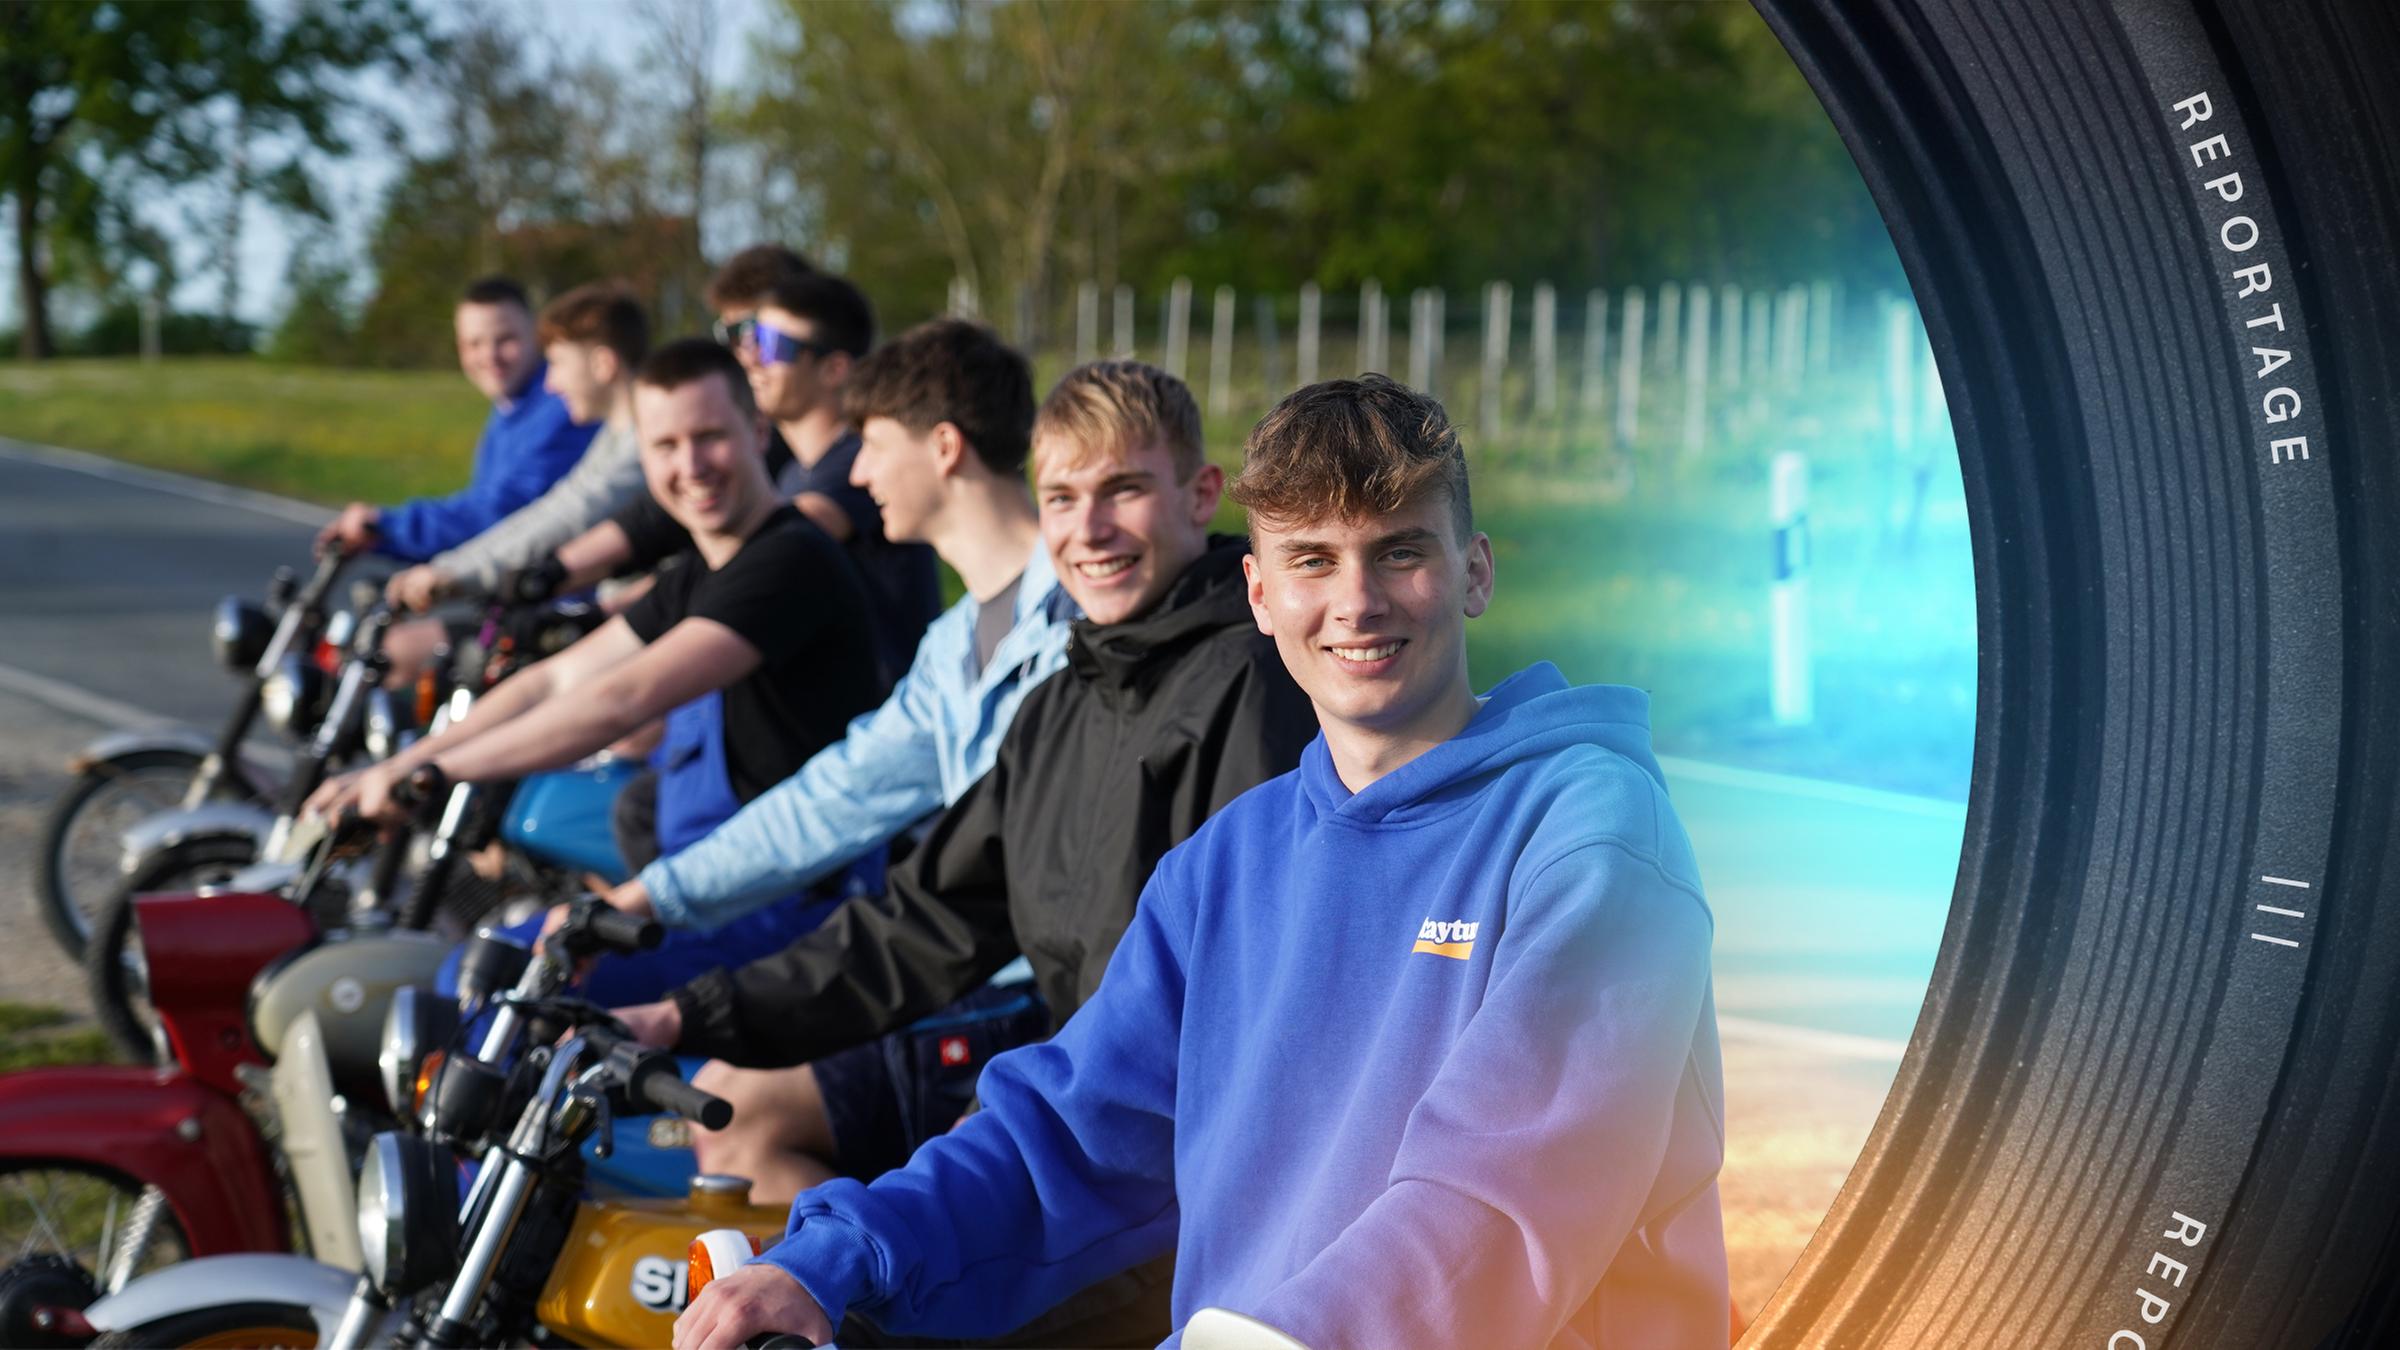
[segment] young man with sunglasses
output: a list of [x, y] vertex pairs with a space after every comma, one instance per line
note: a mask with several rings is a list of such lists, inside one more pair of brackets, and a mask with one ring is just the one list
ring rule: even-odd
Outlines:
[[801, 1196], [782, 1243], [706, 1289], [675, 1326], [676, 1350], [725, 1350], [764, 1330], [829, 1340], [851, 1308], [894, 1337], [998, 1335], [1091, 1281], [1173, 1249], [1176, 1324], [1209, 1305], [1249, 1315], [1309, 1346], [1725, 1347], [1728, 1275], [1716, 1183], [1723, 1156], [1723, 1094], [1708, 962], [1713, 923], [1649, 738], [1646, 694], [1619, 686], [1573, 686], [1544, 662], [1475, 695], [1463, 631], [1494, 592], [1491, 541], [1473, 528], [1464, 455], [1439, 403], [1378, 376], [1313, 385], [1289, 397], [1254, 430], [1233, 496], [1252, 512], [1247, 603], [1322, 724], [1297, 767], [1231, 803], [1159, 862], [1097, 992], [1053, 1039], [996, 1058], [981, 1078], [982, 1110], [870, 1185], [836, 1179]]

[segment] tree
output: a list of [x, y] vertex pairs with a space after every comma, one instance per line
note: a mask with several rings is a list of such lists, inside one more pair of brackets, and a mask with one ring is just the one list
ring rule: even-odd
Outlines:
[[[313, 210], [301, 156], [345, 149], [335, 118], [345, 102], [334, 80], [371, 63], [403, 58], [415, 20], [407, 0], [320, 0], [300, 5], [288, 22], [272, 23], [248, 0], [148, 4], [124, 0], [18, 0], [0, 11], [0, 190], [12, 199], [21, 308], [20, 354], [37, 359], [55, 350], [48, 314], [52, 259], [103, 259], [116, 248], [139, 253], [141, 189], [159, 182], [185, 185], [230, 165], [235, 213], [249, 191], [265, 189], [282, 205]], [[282, 153], [251, 158], [266, 143], [286, 146]]]

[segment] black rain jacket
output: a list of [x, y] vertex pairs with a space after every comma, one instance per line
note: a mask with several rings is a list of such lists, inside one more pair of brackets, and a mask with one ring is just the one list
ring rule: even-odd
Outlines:
[[1247, 541], [1223, 536], [1176, 581], [1157, 610], [1118, 625], [1073, 624], [1067, 666], [1026, 696], [987, 773], [939, 817], [920, 847], [891, 872], [885, 895], [854, 900], [785, 950], [736, 969], [715, 971], [674, 991], [684, 1022], [678, 1050], [761, 1068], [808, 1062], [897, 1030], [974, 990], [1022, 951], [1058, 1026], [1094, 993], [1157, 860], [1240, 793], [1293, 768], [1318, 729], [1313, 709], [1253, 621], [1240, 566]]

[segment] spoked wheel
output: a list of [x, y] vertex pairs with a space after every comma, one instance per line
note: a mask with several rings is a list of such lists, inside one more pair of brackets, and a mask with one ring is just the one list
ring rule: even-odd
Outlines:
[[71, 1295], [78, 1279], [94, 1294], [112, 1293], [139, 1275], [190, 1258], [190, 1244], [163, 1192], [113, 1172], [65, 1162], [19, 1161], [0, 1164], [0, 1270], [0, 1341], [12, 1345], [40, 1344], [49, 1337], [37, 1318], [39, 1309]]
[[131, 754], [93, 764], [78, 775], [50, 811], [37, 861], [35, 905], [55, 938], [70, 955], [80, 958], [102, 910], [119, 884], [124, 833], [142, 820], [179, 807], [203, 759], [189, 751], [160, 749]]
[[84, 968], [96, 1019], [118, 1045], [139, 1062], [157, 1059], [156, 1019], [147, 997], [148, 980], [135, 922], [134, 897], [143, 894], [190, 891], [224, 883], [255, 860], [256, 847], [249, 839], [219, 837], [189, 840], [153, 854], [124, 879], [103, 910], [84, 956]]

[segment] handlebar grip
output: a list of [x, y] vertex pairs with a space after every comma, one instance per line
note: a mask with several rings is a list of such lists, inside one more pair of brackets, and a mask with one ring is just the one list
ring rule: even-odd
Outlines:
[[510, 606], [529, 606], [545, 603], [555, 596], [566, 577], [566, 570], [553, 554], [503, 574], [495, 588], [495, 596], [502, 604]]
[[626, 913], [602, 902], [593, 905], [586, 922], [590, 935], [605, 947], [621, 951], [647, 950], [657, 947], [664, 938], [664, 928], [656, 920]]
[[766, 1333], [751, 1338], [744, 1342], [744, 1350], [816, 1350], [816, 1343], [806, 1337], [788, 1333]]
[[644, 1074], [637, 1086], [641, 1098], [661, 1110], [683, 1118], [711, 1131], [724, 1129], [732, 1120], [734, 1112], [731, 1104], [690, 1084], [677, 1076], [670, 1061], [661, 1061], [656, 1069]]

